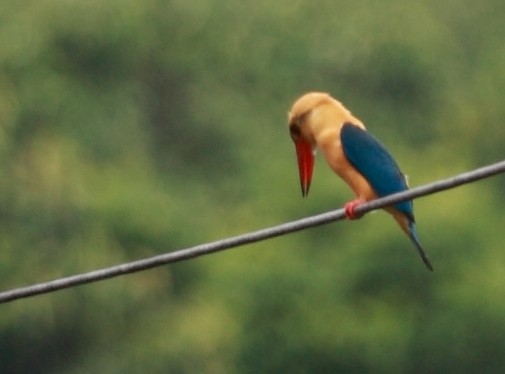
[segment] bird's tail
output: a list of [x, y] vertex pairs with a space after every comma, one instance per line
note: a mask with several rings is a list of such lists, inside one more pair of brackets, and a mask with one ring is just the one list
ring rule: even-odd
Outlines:
[[430, 271], [433, 271], [433, 267], [427, 255], [427, 254], [422, 247], [419, 240], [416, 231], [415, 224], [412, 220], [408, 225], [409, 231], [408, 235], [415, 246], [424, 263]]
[[416, 232], [415, 222], [407, 217], [403, 214], [399, 212], [392, 212], [395, 219], [399, 224], [402, 229], [409, 237], [416, 248], [424, 263], [429, 270], [433, 271], [433, 267], [426, 253], [422, 247]]

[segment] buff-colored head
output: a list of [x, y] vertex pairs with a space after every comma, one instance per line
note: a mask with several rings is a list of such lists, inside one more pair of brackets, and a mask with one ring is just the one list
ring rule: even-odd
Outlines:
[[339, 102], [326, 93], [318, 92], [310, 92], [302, 96], [296, 100], [288, 114], [288, 122], [290, 134], [296, 148], [302, 193], [303, 197], [307, 195], [309, 190], [312, 177], [314, 161], [314, 157], [317, 146], [321, 146], [325, 139], [333, 139], [337, 137], [343, 124], [347, 122], [352, 122], [356, 125], [364, 128], [361, 122], [357, 119]]
[[330, 130], [339, 131], [342, 125], [346, 122], [351, 122], [357, 126], [365, 128], [361, 121], [354, 117], [349, 110], [344, 107], [341, 102], [335, 99], [326, 93], [318, 92], [310, 92], [302, 96], [296, 100], [288, 114], [288, 123], [292, 137], [299, 135], [307, 142], [316, 145], [318, 136], [323, 132]]
[[318, 92], [312, 92], [302, 96], [296, 100], [288, 114], [288, 123], [292, 139], [295, 141], [300, 137], [312, 145], [316, 145], [311, 125], [306, 126], [305, 123], [310, 122], [310, 118], [316, 109], [326, 105], [331, 104], [333, 100], [329, 94]]

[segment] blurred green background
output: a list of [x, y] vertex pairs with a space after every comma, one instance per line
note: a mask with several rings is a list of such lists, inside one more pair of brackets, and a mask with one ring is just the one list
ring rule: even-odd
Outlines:
[[[505, 140], [505, 3], [501, 0], [470, 0], [375, 1], [293, 0], [238, 2], [215, 0], [30, 0], [0, 2], [0, 285], [3, 290], [88, 271], [250, 231], [336, 208], [354, 196], [319, 158], [309, 199], [301, 200], [294, 150], [288, 135], [286, 117], [293, 100], [308, 90], [328, 91], [343, 101], [395, 155], [413, 187], [502, 159]], [[427, 271], [409, 242], [389, 216], [381, 212], [355, 222], [342, 222], [153, 270], [33, 298], [0, 305], [0, 372], [5, 373], [334, 373], [494, 373], [505, 368], [505, 252], [503, 246], [505, 177], [498, 177], [415, 201], [419, 235], [433, 262], [435, 273]]]

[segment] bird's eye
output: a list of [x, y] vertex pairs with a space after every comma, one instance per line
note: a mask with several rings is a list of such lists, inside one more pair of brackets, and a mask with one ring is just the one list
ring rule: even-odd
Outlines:
[[296, 125], [292, 125], [289, 127], [290, 133], [290, 137], [291, 135], [292, 140], [296, 140], [300, 137], [301, 133], [300, 128]]

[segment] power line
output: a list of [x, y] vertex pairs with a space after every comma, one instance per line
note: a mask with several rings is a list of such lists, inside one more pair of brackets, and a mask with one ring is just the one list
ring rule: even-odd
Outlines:
[[[160, 266], [193, 258], [287, 234], [308, 228], [325, 224], [345, 218], [344, 208], [332, 211], [232, 237], [179, 250], [135, 261], [45, 282], [0, 292], [0, 303], [16, 300], [102, 280], [145, 270]], [[354, 210], [358, 214], [363, 214], [376, 209], [402, 201], [408, 200], [442, 191], [505, 172], [505, 160], [451, 177], [368, 202], [359, 206]]]

